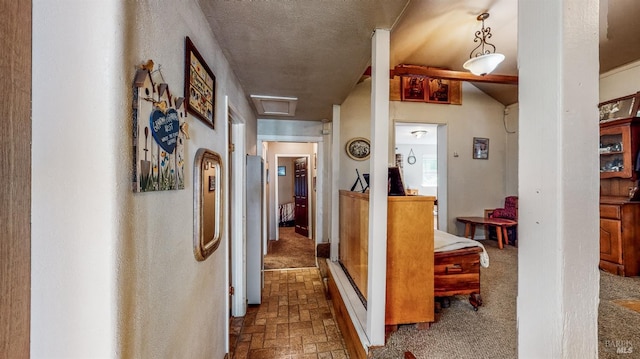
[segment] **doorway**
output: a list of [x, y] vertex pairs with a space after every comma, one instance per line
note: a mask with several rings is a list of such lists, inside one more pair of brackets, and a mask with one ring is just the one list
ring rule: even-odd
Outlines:
[[268, 213], [269, 233], [264, 260], [265, 269], [316, 267], [315, 251], [318, 225], [318, 193], [315, 185], [318, 172], [317, 150], [318, 144], [311, 142], [266, 142], [267, 184], [269, 215]]
[[229, 309], [230, 315], [236, 317], [245, 315], [246, 311], [247, 288], [246, 279], [246, 267], [244, 263], [244, 256], [246, 252], [246, 246], [242, 240], [246, 235], [246, 208], [245, 204], [246, 192], [246, 162], [245, 158], [246, 148], [246, 137], [245, 121], [230, 103], [228, 97], [224, 96], [227, 110], [227, 126], [228, 134], [227, 139], [229, 164], [225, 166], [229, 199], [225, 201], [228, 207], [227, 229], [228, 239], [228, 253]]
[[434, 212], [434, 228], [446, 231], [446, 125], [409, 122], [394, 122], [395, 140], [395, 155], [396, 165], [401, 168], [406, 188], [412, 194], [436, 197], [437, 201]]

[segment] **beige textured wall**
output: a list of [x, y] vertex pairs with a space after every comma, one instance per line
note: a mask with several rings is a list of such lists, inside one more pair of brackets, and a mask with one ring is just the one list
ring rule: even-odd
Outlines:
[[[390, 143], [389, 154], [393, 157], [393, 121], [444, 124], [448, 126], [447, 152], [448, 164], [448, 231], [456, 234], [463, 234], [463, 227], [456, 223], [455, 216], [482, 216], [485, 208], [493, 208], [502, 204], [505, 196], [506, 166], [506, 133], [502, 122], [504, 106], [482, 92], [471, 84], [463, 83], [462, 106], [408, 102], [391, 101], [390, 106], [389, 138]], [[369, 173], [369, 161], [356, 161], [349, 158], [344, 150], [345, 142], [354, 137], [370, 137], [370, 80], [366, 80], [356, 86], [354, 90], [341, 106], [341, 133], [340, 170], [343, 175], [340, 180], [340, 189], [350, 189], [356, 179], [356, 168], [361, 173]], [[473, 137], [484, 137], [490, 139], [490, 152], [488, 161], [472, 159], [472, 147]], [[388, 163], [394, 163], [391, 156]], [[459, 157], [453, 157], [455, 152]]]
[[279, 176], [277, 172], [277, 168], [274, 171], [273, 179], [275, 180], [277, 176], [278, 188], [278, 204], [293, 202], [294, 198], [294, 180], [295, 174], [294, 161], [295, 157], [279, 157], [277, 167], [283, 166], [285, 167], [285, 176]]
[[[121, 277], [122, 285], [129, 289], [120, 291], [122, 302], [133, 304], [120, 307], [123, 329], [119, 334], [127, 357], [224, 357], [227, 338], [225, 329], [228, 325], [228, 259], [227, 226], [223, 225], [223, 237], [219, 247], [205, 262], [196, 262], [193, 253], [193, 159], [197, 150], [202, 147], [210, 149], [222, 155], [224, 172], [229, 162], [225, 142], [227, 129], [224, 104], [225, 95], [246, 122], [247, 146], [250, 153], [255, 146], [257, 122], [242, 90], [197, 4], [193, 2], [164, 2], [162, 6], [151, 0], [146, 0], [129, 9], [134, 13], [129, 30], [134, 34], [130, 62], [136, 63], [150, 57], [161, 65], [164, 77], [177, 94], [182, 93], [184, 72], [184, 37], [189, 36], [216, 76], [215, 131], [194, 117], [188, 119], [191, 138], [185, 147], [188, 154], [185, 168], [186, 190], [138, 195], [125, 192], [126, 203], [135, 216], [126, 218], [131, 229], [130, 243], [123, 243], [124, 251], [121, 264], [128, 274]], [[229, 191], [223, 190], [226, 205]], [[220, 223], [228, 224], [225, 213]]]
[[637, 61], [600, 75], [599, 90], [599, 101], [602, 102], [616, 98], [636, 93], [636, 92], [640, 91], [640, 85], [638, 79], [640, 79], [640, 61]]

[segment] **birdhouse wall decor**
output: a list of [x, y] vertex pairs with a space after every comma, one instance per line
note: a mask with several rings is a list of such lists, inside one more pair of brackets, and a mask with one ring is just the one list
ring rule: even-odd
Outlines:
[[156, 81], [152, 78], [153, 68], [153, 61], [149, 60], [137, 69], [133, 85], [133, 179], [132, 184], [134, 192], [141, 192], [184, 189], [184, 143], [188, 136], [188, 129], [183, 97], [172, 97], [168, 84]]

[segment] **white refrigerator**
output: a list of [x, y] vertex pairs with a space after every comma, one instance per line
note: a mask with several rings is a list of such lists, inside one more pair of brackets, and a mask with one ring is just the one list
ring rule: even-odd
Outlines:
[[259, 156], [246, 155], [246, 237], [247, 299], [247, 304], [261, 304], [261, 296], [264, 282], [263, 271], [263, 193], [264, 189], [263, 174], [263, 159]]

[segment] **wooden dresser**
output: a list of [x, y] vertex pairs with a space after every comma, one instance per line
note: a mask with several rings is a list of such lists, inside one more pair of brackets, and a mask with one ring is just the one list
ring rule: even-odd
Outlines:
[[[389, 196], [388, 201], [387, 226], [387, 268], [385, 324], [392, 327], [399, 324], [420, 323], [430, 323], [434, 321], [434, 244], [433, 240], [434, 220], [433, 209], [435, 197], [427, 196]], [[366, 299], [367, 287], [368, 221], [368, 209], [369, 201], [368, 194], [340, 190], [340, 243], [339, 258], [343, 266], [352, 278], [355, 285]]]

